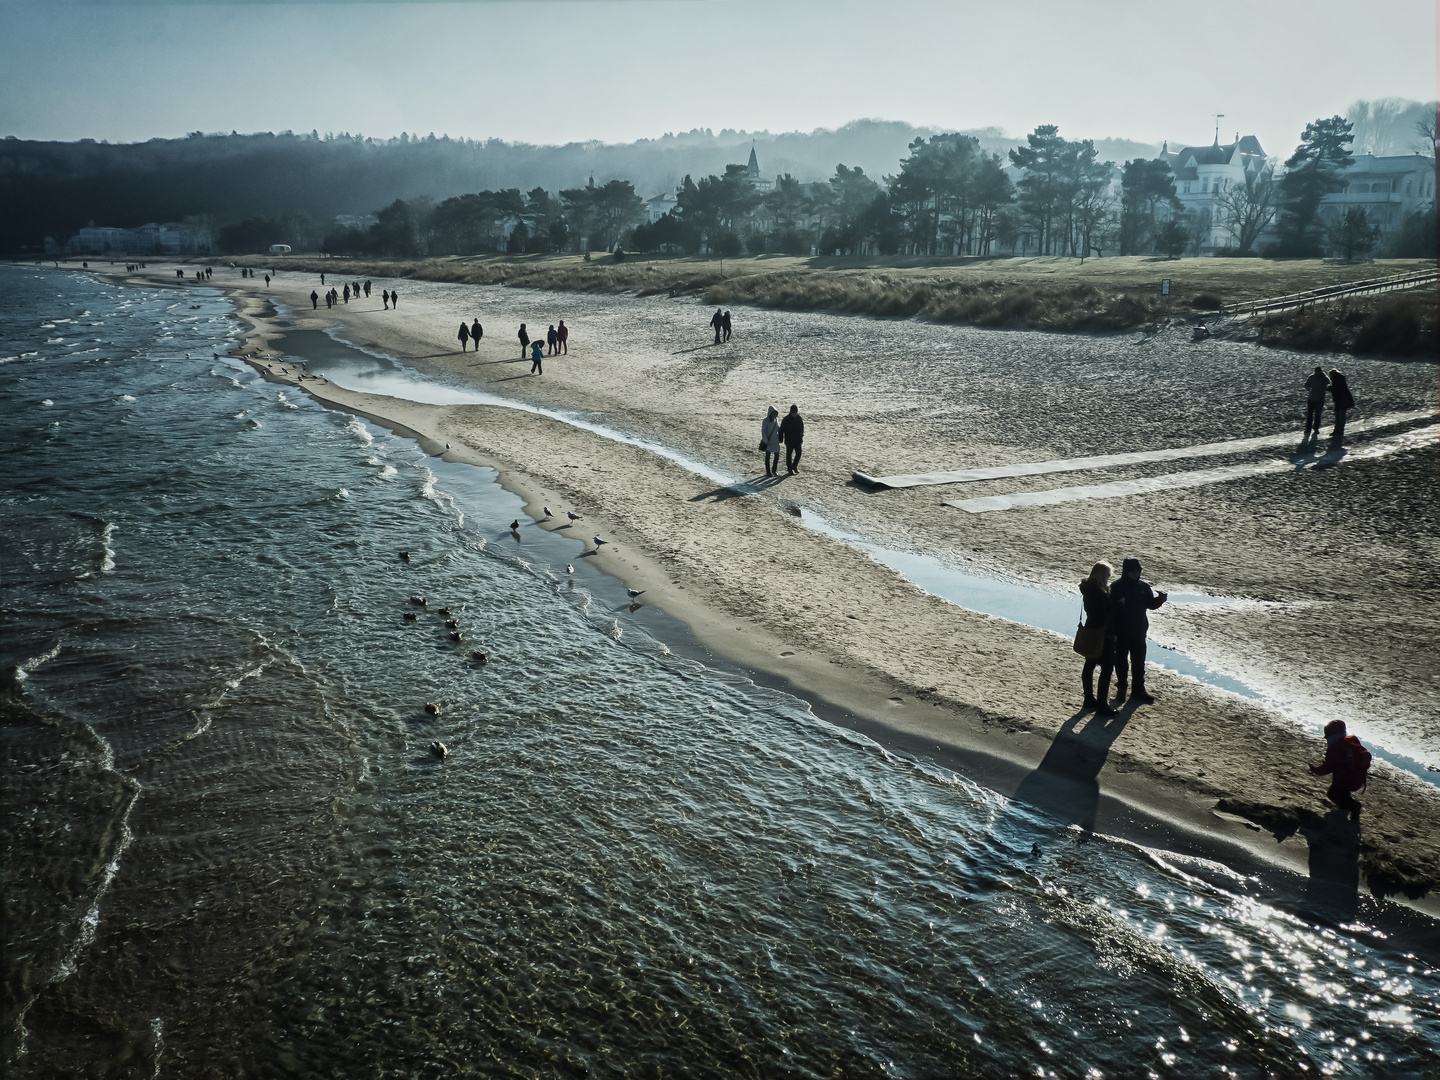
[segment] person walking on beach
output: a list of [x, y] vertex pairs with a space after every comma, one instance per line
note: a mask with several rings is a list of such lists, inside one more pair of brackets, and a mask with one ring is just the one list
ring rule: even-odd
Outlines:
[[468, 325], [462, 319], [457, 336], [460, 343], [462, 353], [466, 351], [466, 347], [470, 336]]
[[786, 456], [787, 474], [793, 475], [797, 472], [803, 451], [804, 421], [798, 411], [798, 405], [792, 404], [788, 413], [780, 424], [780, 437], [786, 448]]
[[270, 285], [271, 280], [271, 276], [267, 273], [264, 278], [267, 289]]
[[778, 411], [772, 404], [762, 422], [760, 448], [765, 456], [765, 473], [767, 477], [778, 476], [778, 467], [781, 441]]
[[568, 356], [568, 341], [569, 331], [563, 319], [559, 321], [556, 333], [560, 350]]
[[[1115, 710], [1108, 705], [1111, 679], [1114, 672], [1116, 652], [1116, 639], [1109, 582], [1114, 568], [1106, 562], [1096, 562], [1088, 577], [1078, 584], [1084, 605], [1086, 629], [1099, 628], [1103, 651], [1095, 660], [1087, 658], [1082, 671], [1082, 684], [1084, 691], [1083, 707], [1093, 709], [1101, 716], [1115, 715]], [[1098, 666], [1100, 674], [1098, 692], [1094, 683], [1094, 675]]]
[[369, 299], [371, 292], [371, 282], [368, 278], [364, 283], [364, 294], [367, 300]]
[[530, 342], [525, 323], [521, 323], [519, 328], [518, 339], [520, 343], [520, 355], [522, 359], [525, 357]]
[[398, 309], [398, 290], [390, 290], [390, 304], [392, 309]]
[[312, 301], [312, 310], [318, 310], [318, 295], [313, 289], [310, 297]]
[[1331, 383], [1320, 366], [1315, 366], [1313, 373], [1306, 379], [1307, 401], [1304, 434], [1301, 442], [1307, 441], [1313, 435], [1318, 439], [1325, 397]]
[[382, 302], [384, 310], [389, 310], [389, 304], [390, 294], [388, 289], [382, 291]]
[[325, 274], [323, 272], [320, 274], [321, 282], [320, 282], [323, 286], [325, 283]]
[[533, 343], [531, 355], [532, 363], [531, 374], [543, 374], [543, 366], [542, 362], [544, 355], [544, 346], [541, 340], [537, 339]]
[[348, 304], [351, 291], [350, 286], [347, 282], [344, 287], [343, 293], [344, 303]]
[[555, 355], [558, 343], [558, 335], [556, 330], [554, 324], [550, 324], [548, 328], [546, 336], [547, 348], [547, 355]]
[[1330, 388], [1335, 416], [1335, 422], [1331, 438], [1334, 443], [1344, 438], [1347, 412], [1355, 407], [1355, 401], [1345, 376], [1338, 368], [1332, 368], [1329, 374]]
[[1129, 657], [1130, 700], [1146, 704], [1153, 703], [1154, 699], [1146, 690], [1144, 681], [1145, 675], [1146, 638], [1148, 633], [1148, 611], [1157, 609], [1168, 600], [1168, 592], [1154, 592], [1149, 584], [1141, 579], [1142, 568], [1139, 559], [1127, 558], [1122, 563], [1122, 577], [1111, 586], [1112, 616], [1116, 637], [1115, 667], [1117, 679], [1117, 699], [1123, 701], [1126, 696], [1126, 658]]
[[723, 314], [721, 309], [718, 308], [709, 322], [714, 331], [714, 344], [720, 344], [723, 324]]
[[474, 343], [476, 352], [478, 353], [479, 343], [483, 335], [483, 329], [477, 317], [475, 318], [470, 328], [470, 334], [471, 338]]
[[1364, 747], [1356, 736], [1348, 735], [1345, 721], [1333, 720], [1325, 725], [1324, 734], [1328, 745], [1325, 756], [1320, 765], [1309, 765], [1310, 770], [1313, 775], [1331, 775], [1333, 779], [1326, 797], [1338, 806], [1349, 811], [1352, 820], [1358, 819], [1361, 807], [1353, 793], [1365, 787], [1373, 755]]
[[728, 342], [731, 338], [732, 322], [731, 312], [727, 310], [723, 312], [722, 321], [722, 337], [724, 342]]

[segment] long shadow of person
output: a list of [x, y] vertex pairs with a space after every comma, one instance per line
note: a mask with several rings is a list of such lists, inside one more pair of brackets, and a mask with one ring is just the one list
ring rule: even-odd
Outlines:
[[[1049, 835], [1056, 835], [1072, 824], [1078, 824], [1086, 834], [1093, 832], [1099, 800], [1098, 775], [1107, 760], [1109, 750], [1127, 726], [1134, 707], [1129, 706], [1109, 718], [1086, 710], [1076, 713], [1063, 724], [1039, 765], [1020, 782], [1013, 795], [1014, 800], [1025, 803], [1051, 819], [1054, 826]], [[1092, 718], [1082, 728], [1079, 724], [1086, 715]]]
[[1308, 858], [1309, 879], [1305, 891], [1305, 906], [1317, 920], [1337, 924], [1346, 924], [1354, 921], [1358, 912], [1359, 888], [1360, 825], [1358, 818], [1341, 806], [1321, 816], [1310, 812], [1301, 812], [1299, 831], [1309, 845]]

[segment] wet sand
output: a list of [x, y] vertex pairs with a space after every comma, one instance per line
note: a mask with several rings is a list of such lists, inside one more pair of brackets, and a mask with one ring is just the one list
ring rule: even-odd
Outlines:
[[[710, 347], [703, 308], [683, 306], [695, 328], [677, 341], [676, 301], [618, 301], [400, 281], [401, 310], [383, 313], [376, 299], [309, 311], [312, 277], [282, 274], [270, 291], [296, 313], [283, 326], [266, 316], [263, 287], [226, 270], [210, 283], [231, 289], [254, 328], [245, 350], [281, 348], [284, 329], [334, 329], [339, 337], [531, 404], [579, 410], [752, 479], [761, 472], [754, 448], [763, 404], [799, 400], [810, 427], [802, 473], [747, 495], [719, 487], [658, 456], [540, 416], [484, 406], [425, 406], [305, 381], [318, 398], [413, 431], [450, 457], [495, 465], [540, 517], [540, 504], [584, 513], [574, 530], [613, 541], [594, 561], [646, 591], [646, 600], [688, 623], [706, 646], [817, 700], [836, 703], [914, 752], [955, 755], [1003, 793], [1049, 791], [1047, 807], [1063, 820], [1105, 829], [1133, 805], [1210, 844], [1235, 844], [1304, 872], [1310, 851], [1288, 821], [1325, 810], [1324, 784], [1303, 768], [1323, 752], [1314, 728], [1328, 714], [1371, 725], [1434, 764], [1440, 671], [1436, 658], [1437, 448], [1144, 496], [975, 515], [940, 506], [941, 500], [1116, 479], [1115, 469], [875, 494], [851, 482], [850, 472], [917, 472], [1252, 437], [1294, 428], [1300, 397], [1276, 392], [1302, 380], [1309, 358], [1220, 343], [1208, 355], [1185, 343], [1114, 338], [1114, 367], [1067, 367], [1064, 337], [1045, 350], [1029, 336], [767, 311], [764, 334], [746, 332], [760, 315], [741, 310], [730, 346]], [[1080, 712], [1079, 660], [1060, 636], [965, 610], [927, 594], [855, 549], [801, 527], [790, 511], [800, 504], [879, 541], [1070, 588], [1093, 560], [1139, 552], [1156, 587], [1250, 599], [1244, 606], [1165, 607], [1153, 620], [1152, 638], [1214, 660], [1309, 711], [1298, 719], [1157, 670], [1149, 678], [1158, 701], [1105, 723]], [[1428, 890], [1440, 869], [1440, 789], [1377, 760], [1364, 802], [1361, 863], [1375, 892]], [[1435, 366], [1348, 359], [1346, 366], [1368, 412], [1435, 408]], [[514, 309], [570, 321], [573, 351], [531, 378], [511, 334]], [[479, 354], [456, 352], [455, 327], [478, 314], [487, 327]], [[858, 363], [845, 333], [876, 340], [875, 353]], [[1290, 836], [1280, 844], [1219, 804]], [[967, 347], [1000, 349], [988, 362], [970, 362]], [[1160, 464], [1122, 470], [1126, 478], [1175, 468]], [[153, 282], [173, 285], [173, 268], [153, 267]], [[916, 367], [910, 349], [934, 353]]]

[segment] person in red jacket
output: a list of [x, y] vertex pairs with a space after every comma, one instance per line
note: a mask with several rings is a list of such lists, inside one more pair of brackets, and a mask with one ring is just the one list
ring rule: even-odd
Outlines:
[[1326, 797], [1338, 806], [1349, 811], [1352, 818], [1358, 818], [1361, 806], [1352, 794], [1366, 786], [1372, 755], [1355, 736], [1347, 735], [1346, 724], [1338, 719], [1326, 724], [1324, 730], [1327, 746], [1325, 757], [1319, 765], [1310, 765], [1310, 771], [1315, 775], [1332, 775], [1332, 783]]

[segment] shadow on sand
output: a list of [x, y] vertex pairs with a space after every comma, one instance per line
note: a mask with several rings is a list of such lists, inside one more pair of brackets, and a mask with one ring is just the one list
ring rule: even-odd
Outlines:
[[1106, 717], [1087, 709], [1076, 713], [1063, 724], [1039, 765], [1020, 782], [1013, 797], [1053, 819], [1055, 826], [1050, 835], [1058, 834], [1072, 824], [1079, 825], [1086, 834], [1093, 832], [1099, 801], [1098, 775], [1106, 762], [1110, 748], [1127, 727], [1135, 706], [1129, 704], [1115, 715]]

